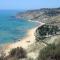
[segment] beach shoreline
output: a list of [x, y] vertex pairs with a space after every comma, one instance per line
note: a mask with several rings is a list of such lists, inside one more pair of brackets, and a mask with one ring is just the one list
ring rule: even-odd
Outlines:
[[36, 29], [40, 26], [44, 25], [46, 23], [44, 23], [37, 21], [27, 20], [29, 21], [38, 23], [38, 26], [35, 27], [31, 29], [27, 30], [27, 33], [25, 37], [21, 39], [18, 39], [20, 40], [9, 44], [6, 44], [3, 48], [5, 54], [8, 55], [10, 51], [14, 48], [21, 47], [25, 49], [27, 49], [29, 45], [33, 44], [36, 40], [35, 39], [34, 32], [35, 34]]
[[36, 27], [35, 28], [29, 29], [27, 32], [27, 36], [22, 39], [19, 40], [19, 41], [9, 44], [5, 46], [4, 47], [5, 52], [4, 50], [4, 52], [8, 55], [8, 54], [10, 51], [11, 50], [14, 48], [21, 47], [25, 49], [27, 49], [29, 45], [30, 45], [35, 42], [35, 38], [34, 33], [35, 33]]

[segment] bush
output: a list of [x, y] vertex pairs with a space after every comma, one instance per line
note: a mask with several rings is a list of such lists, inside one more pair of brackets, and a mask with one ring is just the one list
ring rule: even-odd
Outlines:
[[59, 30], [59, 27], [57, 26], [45, 24], [46, 25], [41, 26], [36, 29], [35, 36], [35, 37], [38, 42], [41, 38], [42, 40], [46, 38], [46, 36], [49, 37], [49, 35], [56, 35]]
[[22, 58], [26, 58], [27, 56], [27, 54], [25, 50], [21, 47], [19, 48], [20, 47], [14, 49], [13, 48], [10, 52], [9, 56], [19, 58], [17, 59]]
[[4, 56], [3, 58], [1, 55], [0, 60], [4, 60]]
[[60, 60], [60, 44], [57, 45], [53, 44], [51, 45], [49, 45], [41, 50], [39, 54], [38, 60]]
[[2, 49], [0, 52], [0, 60], [6, 60], [5, 57], [6, 55], [3, 51]]
[[12, 49], [9, 54], [8, 56], [4, 56], [3, 53], [0, 57], [0, 60], [18, 60], [23, 58], [27, 58], [27, 54], [25, 50], [21, 47], [20, 48], [18, 47], [13, 49]]
[[0, 60], [7, 60], [6, 57], [2, 56], [0, 56]]

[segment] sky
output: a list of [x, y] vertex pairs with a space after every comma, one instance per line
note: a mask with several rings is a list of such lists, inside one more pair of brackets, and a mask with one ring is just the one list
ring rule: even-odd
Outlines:
[[60, 7], [60, 0], [0, 0], [0, 9], [14, 9], [18, 10], [23, 9], [25, 10], [34, 9], [47, 8], [53, 8]]

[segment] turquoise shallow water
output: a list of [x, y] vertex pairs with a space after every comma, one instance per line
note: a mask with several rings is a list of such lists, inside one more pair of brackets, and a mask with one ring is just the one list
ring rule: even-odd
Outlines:
[[14, 17], [10, 17], [16, 15], [17, 11], [0, 11], [0, 44], [4, 44], [13, 42], [18, 40], [19, 39], [24, 38], [22, 37], [26, 36], [27, 30], [32, 28], [36, 26], [37, 26], [37, 24], [33, 22], [29, 22], [28, 20], [21, 19], [17, 19]]

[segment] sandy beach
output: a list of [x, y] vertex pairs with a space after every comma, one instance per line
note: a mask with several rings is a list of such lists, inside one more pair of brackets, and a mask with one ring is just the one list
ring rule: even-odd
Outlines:
[[[18, 41], [11, 44], [9, 44], [5, 46], [4, 47], [5, 52], [7, 55], [9, 51], [14, 48], [21, 47], [25, 49], [27, 49], [29, 45], [33, 44], [36, 40], [35, 41], [35, 37], [34, 34], [36, 30], [38, 27], [37, 25], [37, 27], [30, 29], [27, 31], [27, 36], [22, 39], [21, 39]], [[38, 26], [41, 26], [45, 24], [41, 22], [40, 22], [40, 25]]]
[[35, 28], [28, 30], [27, 35], [26, 37], [17, 42], [4, 46], [5, 48], [5, 52], [7, 55], [9, 51], [14, 48], [21, 47], [22, 47], [26, 49], [28, 48], [28, 46], [35, 42], [35, 36], [34, 35], [36, 28]]

